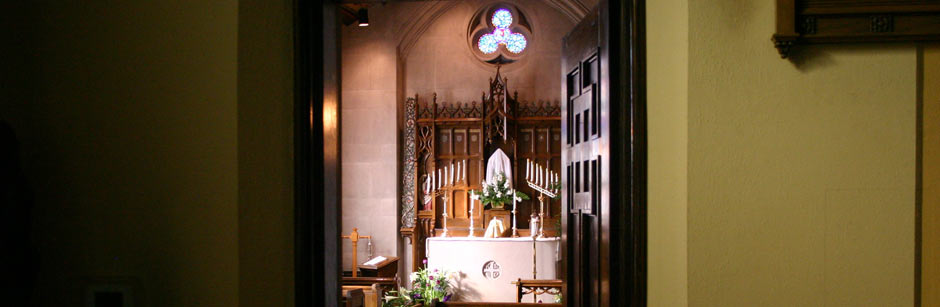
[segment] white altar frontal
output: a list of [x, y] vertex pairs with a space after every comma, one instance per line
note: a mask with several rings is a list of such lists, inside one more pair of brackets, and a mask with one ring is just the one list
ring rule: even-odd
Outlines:
[[[516, 302], [516, 286], [512, 283], [518, 279], [533, 279], [533, 246], [534, 244], [537, 279], [559, 279], [558, 270], [561, 258], [560, 238], [546, 238], [534, 240], [530, 237], [506, 238], [431, 237], [427, 239], [428, 268], [444, 270], [455, 273], [454, 283], [457, 301], [490, 302]], [[547, 303], [553, 302], [552, 295], [542, 295], [538, 298]], [[531, 302], [531, 294], [523, 297], [523, 302]]]

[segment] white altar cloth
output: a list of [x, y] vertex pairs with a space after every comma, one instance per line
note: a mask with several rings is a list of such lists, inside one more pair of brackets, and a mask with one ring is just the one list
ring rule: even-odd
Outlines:
[[[442, 270], [457, 273], [454, 282], [456, 294], [455, 299], [461, 301], [490, 302], [516, 302], [516, 287], [511, 283], [519, 279], [533, 279], [533, 239], [529, 237], [507, 238], [431, 237], [427, 239], [428, 268]], [[560, 238], [535, 239], [537, 279], [557, 279], [561, 253]], [[551, 295], [541, 295], [540, 299], [547, 303], [553, 302]], [[523, 302], [531, 302], [531, 294], [523, 297]], [[485, 266], [490, 261], [496, 263]]]

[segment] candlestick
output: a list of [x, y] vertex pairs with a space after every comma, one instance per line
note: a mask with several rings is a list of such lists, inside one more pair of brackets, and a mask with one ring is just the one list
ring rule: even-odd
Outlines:
[[443, 203], [444, 203], [443, 208], [442, 221], [443, 219], [443, 228], [442, 237], [447, 237], [448, 235], [447, 220], [448, 215], [447, 212], [447, 202], [448, 198], [446, 193], [444, 193], [442, 197]]
[[517, 211], [515, 191], [514, 189], [511, 189], [510, 192], [512, 199], [513, 208], [512, 213], [513, 218], [512, 223], [512, 237], [518, 237], [516, 213]]
[[472, 197], [470, 200], [470, 209], [469, 213], [470, 219], [469, 233], [468, 237], [475, 237], [474, 232], [475, 228], [474, 221], [474, 216], [473, 212], [475, 201]]
[[545, 218], [544, 211], [544, 194], [540, 194], [538, 198], [540, 203], [540, 209], [539, 218], [540, 222], [539, 227], [538, 234], [537, 238], [545, 238], [544, 231]]
[[[554, 186], [560, 176], [549, 168], [533, 162], [532, 167], [533, 177], [527, 180], [528, 186], [540, 194], [538, 197], [539, 205], [538, 222], [538, 226], [532, 227], [532, 238], [541, 238], [545, 237], [544, 230], [544, 224], [546, 223], [545, 200], [547, 196], [550, 199], [556, 197], [558, 191]], [[533, 229], [537, 227], [539, 229]]]

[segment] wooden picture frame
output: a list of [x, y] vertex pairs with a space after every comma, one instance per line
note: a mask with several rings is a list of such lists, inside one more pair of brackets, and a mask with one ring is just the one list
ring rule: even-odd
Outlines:
[[776, 30], [771, 38], [782, 59], [791, 55], [791, 49], [797, 45], [844, 43], [897, 42], [915, 42], [940, 41], [940, 0], [776, 0]]

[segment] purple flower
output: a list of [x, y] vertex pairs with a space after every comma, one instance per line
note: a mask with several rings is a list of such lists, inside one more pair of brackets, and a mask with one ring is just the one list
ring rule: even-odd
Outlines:
[[422, 263], [426, 265], [428, 263], [427, 259], [423, 259], [422, 262]]
[[434, 276], [430, 276], [429, 278], [430, 280], [434, 280]]
[[451, 295], [450, 294], [446, 295], [445, 297], [443, 297], [441, 301], [444, 302], [448, 301], [450, 299]]

